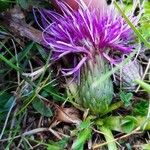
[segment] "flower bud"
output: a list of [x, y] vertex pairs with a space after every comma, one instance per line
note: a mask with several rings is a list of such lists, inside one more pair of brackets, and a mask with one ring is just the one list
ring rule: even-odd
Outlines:
[[118, 85], [119, 83], [120, 82], [123, 88], [124, 89], [128, 91], [134, 91], [137, 87], [137, 83], [133, 81], [135, 81], [137, 79], [141, 79], [143, 74], [143, 72], [141, 64], [140, 64], [135, 60], [130, 62], [129, 63], [122, 67], [122, 69], [120, 69], [120, 71], [116, 73], [118, 81], [117, 82]]
[[106, 78], [105, 77], [109, 70], [109, 67], [107, 63], [102, 57], [96, 56], [95, 59], [91, 60], [88, 61], [82, 71], [80, 82], [80, 84], [78, 88], [79, 90], [79, 98], [78, 103], [85, 107], [85, 108], [89, 108], [92, 113], [97, 114], [104, 113], [108, 108], [108, 107], [112, 100], [113, 96], [113, 85], [111, 80], [110, 77]]

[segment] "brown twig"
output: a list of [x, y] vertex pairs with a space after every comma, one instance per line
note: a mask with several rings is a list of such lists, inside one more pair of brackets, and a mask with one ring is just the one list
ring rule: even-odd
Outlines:
[[3, 14], [1, 14], [0, 20], [1, 24], [7, 28], [12, 35], [22, 37], [28, 38], [28, 39], [33, 41], [42, 45], [44, 45], [44, 42], [42, 38], [42, 32], [36, 29], [29, 25], [25, 22], [25, 17], [23, 13], [19, 7], [13, 7], [15, 8], [11, 9]]

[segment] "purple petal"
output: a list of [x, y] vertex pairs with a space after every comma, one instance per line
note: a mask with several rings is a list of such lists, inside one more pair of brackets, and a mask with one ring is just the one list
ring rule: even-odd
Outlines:
[[[88, 57], [83, 57], [76, 67], [72, 69], [62, 69], [62, 74], [63, 72], [64, 76], [68, 76], [73, 74], [78, 71], [85, 62], [86, 62], [87, 58]], [[64, 72], [67, 71], [69, 72]], [[69, 70], [71, 71], [68, 71]]]

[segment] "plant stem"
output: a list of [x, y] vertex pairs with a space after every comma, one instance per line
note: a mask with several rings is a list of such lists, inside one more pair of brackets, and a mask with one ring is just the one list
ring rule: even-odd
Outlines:
[[101, 132], [103, 132], [105, 138], [108, 143], [108, 150], [117, 150], [117, 146], [116, 145], [115, 140], [112, 133], [110, 129], [104, 126], [100, 127]]

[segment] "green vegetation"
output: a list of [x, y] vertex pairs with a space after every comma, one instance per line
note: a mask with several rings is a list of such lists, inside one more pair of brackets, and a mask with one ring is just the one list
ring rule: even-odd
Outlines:
[[[83, 88], [85, 95], [81, 95], [85, 98], [88, 94], [89, 89], [95, 90], [95, 87], [105, 81], [109, 78], [113, 79], [114, 91], [112, 91], [113, 95], [113, 99], [109, 106], [103, 106], [104, 110], [98, 110], [99, 106], [92, 98], [95, 108], [89, 104], [91, 96], [86, 102], [90, 109], [86, 109], [83, 104], [79, 102], [81, 97], [80, 90], [70, 76], [63, 76], [61, 71], [61, 66], [66, 66], [70, 65], [70, 60], [61, 60], [55, 63], [52, 59], [52, 52], [51, 48], [45, 48], [40, 42], [38, 43], [32, 39], [26, 34], [33, 30], [35, 34], [32, 38], [37, 37], [41, 31], [33, 15], [32, 8], [48, 8], [53, 10], [54, 6], [49, 1], [35, 0], [0, 0], [0, 146], [2, 150], [21, 149], [26, 150], [33, 149], [61, 150], [66, 149], [81, 150], [88, 149], [97, 149], [99, 148], [112, 150], [123, 149], [141, 149], [146, 150], [150, 149], [150, 139], [149, 135], [150, 127], [150, 1], [146, 0], [136, 5], [139, 9], [138, 15], [139, 18], [137, 26], [133, 24], [126, 14], [132, 10], [134, 5], [131, 0], [124, 0], [122, 5], [117, 1], [113, 4], [134, 32], [136, 39], [134, 45], [136, 46], [130, 55], [125, 55], [125, 60], [116, 65], [112, 65], [110, 70], [104, 73], [98, 78], [96, 82], [91, 81], [85, 89]], [[122, 69], [133, 60], [137, 61], [142, 68], [142, 72], [135, 72], [135, 75], [130, 74], [132, 82], [127, 90], [124, 86]], [[27, 33], [22, 33], [18, 29], [12, 28], [13, 23], [17, 23], [26, 30], [20, 30]], [[14, 9], [17, 4], [17, 12], [15, 17], [11, 16], [10, 10]], [[23, 12], [23, 19], [19, 20], [20, 12]], [[141, 79], [135, 77], [140, 73]], [[103, 102], [101, 105], [105, 105]], [[96, 111], [97, 113], [92, 113]]]

